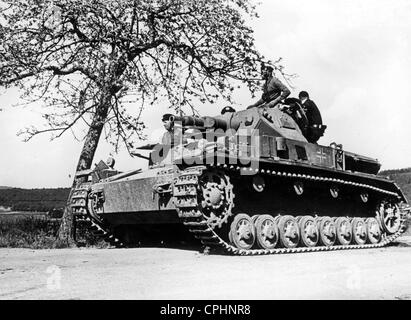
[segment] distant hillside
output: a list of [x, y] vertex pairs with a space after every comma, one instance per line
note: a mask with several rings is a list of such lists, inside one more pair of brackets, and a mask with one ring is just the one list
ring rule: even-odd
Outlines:
[[396, 169], [383, 170], [378, 174], [381, 175], [385, 175], [385, 176], [394, 174], [394, 175], [398, 174], [411, 173], [411, 167], [408, 168]]
[[14, 211], [36, 211], [47, 212], [53, 209], [64, 208], [70, 189], [68, 188], [29, 189], [13, 188], [4, 189], [0, 187], [0, 206], [9, 207]]
[[379, 175], [386, 176], [390, 178], [392, 180], [396, 182], [406, 196], [407, 200], [411, 201], [411, 168], [405, 168], [403, 169], [399, 169], [385, 170], [380, 172]]

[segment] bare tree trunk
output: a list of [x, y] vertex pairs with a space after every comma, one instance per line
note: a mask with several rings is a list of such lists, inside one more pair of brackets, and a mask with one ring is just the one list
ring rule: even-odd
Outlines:
[[[102, 100], [102, 102], [97, 109], [87, 134], [85, 140], [76, 169], [76, 173], [79, 171], [90, 169], [92, 164], [95, 152], [97, 148], [98, 144], [105, 121], [107, 117], [111, 101], [111, 94], [106, 94]], [[70, 247], [75, 246], [73, 222], [73, 217], [71, 209], [71, 199], [74, 191], [77, 186], [86, 181], [86, 177], [81, 177], [79, 178], [75, 176], [73, 182], [66, 204], [61, 222], [57, 239], [55, 243], [55, 247]]]

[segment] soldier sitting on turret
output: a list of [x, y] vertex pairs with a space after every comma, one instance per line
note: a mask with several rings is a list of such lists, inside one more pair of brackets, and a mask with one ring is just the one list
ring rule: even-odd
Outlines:
[[307, 117], [309, 124], [308, 123], [309, 126], [318, 125], [322, 125], [322, 118], [319, 110], [315, 103], [311, 100], [310, 101], [309, 94], [305, 91], [301, 91], [299, 94], [299, 98]]
[[266, 64], [262, 64], [261, 69], [262, 78], [266, 80], [263, 87], [263, 91], [262, 98], [252, 105], [248, 106], [247, 109], [255, 107], [263, 107], [270, 108], [274, 107], [277, 103], [286, 98], [290, 95], [290, 90], [277, 78], [273, 74], [274, 68], [270, 65]]
[[299, 96], [300, 102], [306, 115], [308, 122], [306, 137], [308, 141], [312, 143], [316, 143], [323, 134], [326, 127], [322, 123], [322, 118], [319, 110], [315, 103], [309, 98], [309, 94], [305, 91], [300, 91]]

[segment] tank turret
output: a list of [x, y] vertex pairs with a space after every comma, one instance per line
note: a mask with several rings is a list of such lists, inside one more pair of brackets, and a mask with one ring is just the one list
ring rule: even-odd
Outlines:
[[[202, 130], [218, 129], [226, 130], [231, 129], [236, 130], [244, 128], [248, 129], [257, 127], [263, 123], [272, 129], [273, 134], [303, 141], [308, 141], [304, 136], [308, 125], [306, 116], [301, 106], [291, 105], [280, 105], [278, 107], [267, 109], [254, 108], [237, 112], [225, 112], [224, 114], [213, 117], [209, 116], [200, 117], [182, 116], [171, 116], [171, 120], [182, 125], [185, 128], [194, 128]], [[324, 130], [327, 126], [322, 126]]]
[[[304, 111], [298, 104], [284, 105], [279, 104], [277, 107], [268, 109], [260, 108], [254, 108], [237, 112], [225, 112], [224, 114], [212, 117], [171, 116], [170, 120], [180, 124], [183, 130], [194, 138], [207, 140], [199, 146], [218, 141], [223, 147], [223, 151], [227, 153], [229, 157], [239, 158], [239, 152], [252, 154], [254, 158], [281, 159], [332, 169], [354, 171], [374, 174], [378, 173], [380, 166], [378, 160], [344, 151], [341, 146], [334, 143], [329, 146], [322, 146], [315, 143], [310, 143], [307, 138], [308, 124]], [[316, 127], [323, 133], [326, 126]], [[197, 130], [203, 133], [194, 135], [192, 130]], [[188, 142], [184, 138], [182, 142]], [[194, 153], [188, 153], [189, 157]]]

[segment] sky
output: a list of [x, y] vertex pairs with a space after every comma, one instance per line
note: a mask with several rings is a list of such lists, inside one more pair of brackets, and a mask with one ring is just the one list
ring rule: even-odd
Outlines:
[[[299, 91], [307, 90], [320, 109], [324, 122], [328, 127], [319, 144], [328, 145], [334, 141], [342, 144], [346, 150], [376, 158], [382, 163], [382, 169], [411, 167], [411, 150], [410, 146], [411, 132], [411, 46], [411, 0], [389, 0], [262, 0], [257, 8], [260, 18], [252, 20], [249, 25], [255, 30], [256, 46], [266, 57], [274, 61], [281, 56], [287, 72], [299, 75], [293, 81], [292, 96], [297, 96]], [[76, 141], [70, 133], [52, 142], [47, 134], [36, 137], [25, 143], [22, 137], [15, 134], [26, 126], [40, 123], [41, 119], [38, 107], [12, 107], [19, 101], [17, 90], [6, 90], [0, 96], [0, 186], [28, 188], [69, 187], [83, 142]], [[102, 138], [95, 156], [94, 163], [113, 155], [116, 160], [116, 168], [123, 171], [146, 167], [146, 161], [130, 157], [124, 149], [114, 155], [111, 147]], [[161, 115], [168, 111], [166, 105], [160, 105], [144, 111], [149, 141], [155, 141], [162, 133]], [[246, 90], [236, 94], [238, 104], [236, 108], [246, 107], [254, 101]], [[200, 110], [202, 115], [216, 115], [224, 105], [202, 106]]]

